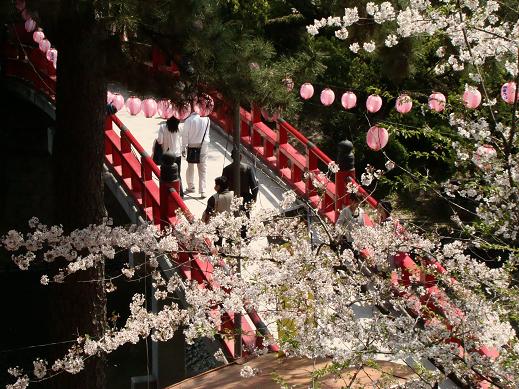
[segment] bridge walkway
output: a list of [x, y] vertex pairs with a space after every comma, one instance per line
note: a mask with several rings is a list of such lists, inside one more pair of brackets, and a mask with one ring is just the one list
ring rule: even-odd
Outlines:
[[[208, 199], [214, 192], [214, 179], [221, 175], [224, 166], [230, 163], [230, 155], [232, 148], [232, 138], [223, 132], [213, 121], [210, 132], [210, 143], [209, 148], [206, 181], [207, 190], [205, 199], [201, 199], [197, 192], [184, 195], [184, 201], [194, 216], [200, 218], [206, 206]], [[283, 193], [289, 188], [280, 179], [275, 176], [252, 154], [245, 152], [242, 161], [255, 167], [260, 188], [257, 201], [261, 209], [270, 208], [277, 208]], [[165, 120], [157, 117], [147, 118], [141, 113], [133, 116], [124, 108], [115, 114], [127, 127], [147, 153], [151, 155], [154, 141], [157, 137], [159, 124]], [[181, 177], [184, 184], [188, 162], [183, 159], [181, 165]], [[127, 98], [129, 93], [119, 89], [116, 91]], [[195, 172], [195, 178], [197, 183], [197, 176]]]

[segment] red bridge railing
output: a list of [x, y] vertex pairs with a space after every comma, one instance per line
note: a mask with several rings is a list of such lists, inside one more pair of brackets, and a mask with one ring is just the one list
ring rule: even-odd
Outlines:
[[[331, 222], [335, 222], [340, 211], [348, 202], [346, 185], [350, 180], [357, 185], [359, 191], [370, 206], [376, 208], [378, 202], [365, 191], [355, 180], [355, 171], [338, 171], [332, 180], [325, 174], [327, 167], [332, 161], [328, 156], [294, 127], [282, 119], [275, 120], [273, 129], [266, 123], [262, 121], [260, 110], [254, 106], [251, 111], [240, 108], [240, 131], [242, 144], [263, 161], [272, 171], [276, 172], [300, 196], [308, 200], [311, 205]], [[218, 94], [212, 94], [215, 101], [215, 109], [211, 115], [211, 119], [215, 122], [227, 133], [232, 135], [233, 131], [232, 111], [229, 104]], [[322, 189], [318, 190], [314, 184], [317, 179]]]
[[[158, 227], [177, 224], [177, 209], [181, 211], [190, 221], [194, 217], [179, 195], [179, 182], [167, 183], [160, 180], [160, 170], [129, 130], [116, 115], [109, 115], [106, 120], [104, 130], [105, 163], [111, 170], [125, 190], [133, 199], [135, 204], [142, 210], [144, 218]], [[20, 79], [30, 84], [32, 88], [46, 96], [50, 102], [54, 104], [56, 77], [53, 65], [37, 47], [24, 46], [3, 42], [2, 59], [6, 65], [4, 69], [4, 76]], [[179, 264], [179, 272], [185, 279], [198, 281], [202, 288], [218, 288], [212, 279], [213, 266], [198, 253], [183, 253], [174, 259]], [[242, 343], [245, 356], [252, 349], [263, 348], [263, 337], [271, 337], [268, 329], [254, 310], [250, 310], [246, 315], [241, 315]], [[235, 358], [234, 338], [228, 336], [235, 328], [233, 312], [225, 312], [222, 316], [222, 326], [218, 329], [222, 336], [223, 347], [228, 357]], [[276, 352], [280, 349], [273, 343], [268, 349]], [[219, 311], [215, 309], [214, 314]]]
[[[309, 203], [331, 222], [335, 222], [339, 211], [348, 201], [346, 186], [348, 181], [357, 186], [358, 191], [372, 208], [376, 208], [378, 202], [365, 191], [355, 180], [354, 172], [337, 171], [333, 180], [325, 176], [321, 168], [327, 166], [332, 160], [295, 128], [282, 119], [277, 120], [272, 128], [262, 121], [259, 109], [254, 107], [251, 111], [240, 108], [241, 142], [290, 185], [297, 194], [307, 199]], [[188, 218], [192, 216], [173, 185], [160, 185], [160, 171], [123, 123], [113, 114], [107, 118], [105, 126], [105, 161], [113, 170], [127, 191], [141, 208], [147, 219], [157, 225], [168, 223], [175, 224], [176, 209], [181, 209]], [[34, 89], [43, 92], [53, 102], [56, 77], [52, 65], [36, 47], [4, 44], [5, 75], [20, 78], [32, 83]], [[402, 276], [392, 273], [392, 282], [396, 285], [409, 285], [411, 277], [420, 279], [419, 283], [425, 285], [427, 292], [422, 298], [409, 294], [403, 297], [416, 302], [416, 315], [421, 315], [419, 307], [423, 305], [441, 314], [447, 309], [462, 313], [449, 303], [447, 295], [436, 286], [434, 277], [423, 272], [408, 254], [402, 253], [395, 257], [395, 262], [402, 270]], [[181, 272], [185, 278], [196, 280], [210, 288], [215, 286], [211, 279], [212, 266], [197, 255], [180, 255]], [[216, 105], [211, 117], [225, 132], [232, 134], [232, 111], [221, 95], [213, 94]], [[242, 331], [250, 335], [243, 336], [244, 347], [260, 346], [262, 338], [255, 335], [254, 325], [258, 330], [265, 327], [255, 312], [251, 312], [249, 316], [242, 316]], [[174, 67], [158, 63], [165, 60], [154, 50], [152, 68], [167, 71], [176, 71]], [[226, 313], [221, 331], [231, 330], [234, 326], [232, 313]], [[234, 356], [234, 340], [223, 337], [228, 355]], [[489, 357], [496, 357], [496, 351], [483, 346], [479, 352]], [[430, 260], [440, 273], [445, 271], [437, 261]], [[324, 190], [320, 194], [314, 184], [317, 179]], [[278, 350], [277, 346], [271, 346], [271, 350]], [[119, 135], [112, 126], [118, 127]]]
[[[304, 198], [322, 215], [334, 224], [342, 207], [348, 204], [347, 185], [349, 183], [355, 186], [357, 191], [371, 208], [376, 209], [378, 202], [355, 179], [355, 171], [337, 171], [333, 181], [325, 176], [320, 168], [329, 164], [333, 161], [294, 127], [282, 119], [275, 120], [273, 129], [262, 121], [260, 110], [254, 106], [250, 111], [240, 108], [240, 132], [242, 144], [258, 157], [272, 170], [278, 173], [295, 191], [298, 195]], [[416, 317], [422, 317], [427, 321], [432, 319], [430, 312], [434, 312], [444, 318], [446, 329], [453, 328], [446, 317], [454, 315], [462, 318], [463, 312], [451, 302], [446, 292], [438, 287], [438, 280], [431, 274], [426, 273], [422, 268], [431, 265], [442, 275], [446, 271], [438, 261], [432, 258], [422, 260], [421, 266], [417, 265], [408, 253], [400, 253], [395, 256], [395, 263], [402, 271], [400, 277], [395, 270], [391, 275], [391, 281], [395, 288], [395, 293], [414, 304], [408, 311]], [[210, 117], [227, 133], [232, 135], [233, 131], [232, 111], [224, 99], [217, 94], [213, 95], [216, 107]], [[408, 292], [400, 292], [399, 286], [410, 286], [411, 284], [424, 286], [426, 293], [419, 297], [415, 294]], [[481, 346], [477, 352], [489, 358], [496, 358], [499, 354], [495, 348]], [[319, 180], [324, 188], [319, 194], [313, 183], [315, 179]], [[457, 344], [462, 352], [461, 340], [452, 338], [448, 341]], [[481, 385], [483, 376], [475, 378]]]

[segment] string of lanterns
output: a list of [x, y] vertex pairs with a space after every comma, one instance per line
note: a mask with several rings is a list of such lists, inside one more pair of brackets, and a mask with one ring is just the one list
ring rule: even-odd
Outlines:
[[41, 28], [37, 28], [37, 24], [30, 14], [26, 7], [25, 0], [16, 0], [15, 5], [16, 9], [20, 12], [21, 17], [25, 20], [24, 27], [27, 33], [33, 33], [32, 37], [34, 42], [38, 44], [39, 48], [45, 55], [48, 61], [52, 63], [55, 70], [57, 65], [58, 51], [54, 48], [53, 48], [49, 40], [46, 38], [44, 33]]
[[[168, 99], [162, 99], [156, 100], [152, 98], [148, 98], [143, 100], [135, 96], [131, 96], [125, 100], [121, 94], [107, 91], [107, 104], [111, 104], [118, 112], [125, 107], [132, 117], [142, 112], [146, 118], [151, 118], [157, 115], [161, 118], [166, 119], [173, 117], [179, 120], [185, 120], [192, 112], [191, 104], [187, 102], [176, 104]], [[203, 93], [195, 98], [193, 104], [194, 111], [201, 116], [209, 116], [214, 108], [214, 100], [207, 94]]]
[[[467, 87], [462, 97], [463, 104], [470, 109], [475, 109], [480, 106], [482, 99], [480, 91], [474, 87]], [[436, 112], [441, 112], [445, 109], [446, 103], [445, 95], [439, 92], [434, 92], [429, 96], [428, 103], [430, 109]], [[509, 104], [513, 104], [516, 98], [519, 102], [519, 96], [516, 97], [516, 83], [512, 81], [504, 84], [501, 88], [501, 96], [504, 101]], [[402, 94], [396, 100], [395, 107], [398, 112], [404, 114], [410, 112], [412, 108], [412, 99], [406, 94]], [[376, 94], [372, 94], [366, 98], [366, 109], [371, 113], [376, 113], [381, 109], [383, 102], [381, 97]], [[353, 91], [346, 91], [341, 98], [341, 104], [346, 111], [357, 106], [357, 97]], [[330, 88], [326, 88], [321, 91], [320, 98], [321, 103], [325, 106], [331, 106], [335, 100], [335, 93]], [[300, 88], [300, 95], [305, 101], [314, 96], [314, 88], [312, 84], [308, 83], [303, 83]]]
[[[369, 148], [375, 151], [379, 151], [387, 145], [389, 137], [387, 129], [377, 126], [372, 126], [368, 131], [366, 135], [366, 142]], [[469, 109], [475, 109], [480, 106], [482, 99], [480, 91], [474, 87], [467, 87], [462, 96], [462, 101], [465, 107]], [[511, 81], [502, 85], [500, 92], [502, 100], [510, 105], [519, 100], [516, 83]], [[446, 106], [446, 99], [445, 95], [439, 92], [433, 92], [428, 99], [428, 105], [431, 110], [437, 112], [442, 112]], [[406, 94], [402, 94], [396, 99], [395, 108], [399, 113], [404, 114], [409, 113], [412, 109], [413, 105], [411, 97]], [[383, 102], [381, 97], [376, 94], [372, 94], [367, 97], [365, 104], [367, 111], [371, 113], [376, 113], [382, 108]], [[344, 109], [348, 110], [357, 106], [357, 97], [353, 91], [346, 91], [341, 97], [341, 104]], [[321, 103], [325, 106], [331, 106], [335, 100], [335, 93], [330, 88], [326, 88], [321, 91], [320, 98]], [[314, 86], [310, 83], [303, 83], [300, 88], [300, 95], [302, 99], [307, 100], [311, 98], [314, 94]], [[482, 145], [476, 152], [476, 156], [487, 157], [496, 153], [491, 145]], [[265, 113], [263, 116], [269, 120]]]
[[[107, 92], [107, 103], [113, 105], [119, 112], [125, 105], [129, 113], [133, 116], [137, 115], [142, 111], [145, 117], [150, 118], [156, 115], [164, 119], [168, 119], [173, 116], [179, 120], [185, 120], [191, 113], [191, 105], [187, 103], [177, 105], [166, 99], [156, 100], [149, 98], [142, 100], [134, 96], [129, 97], [125, 102], [124, 97], [117, 93]], [[26, 7], [25, 0], [15, 0], [15, 6], [24, 21], [24, 27], [27, 33], [33, 33], [32, 38], [55, 68], [57, 64], [58, 52], [51, 44], [30, 14]], [[375, 151], [379, 151], [387, 145], [389, 137], [387, 129], [373, 125], [366, 134], [366, 140], [368, 147]], [[195, 99], [194, 110], [202, 116], [207, 116], [214, 110], [214, 101], [209, 95], [203, 94]], [[468, 87], [462, 97], [463, 104], [470, 109], [475, 109], [480, 106], [482, 98], [481, 93], [475, 87]], [[504, 103], [513, 104], [519, 100], [516, 83], [511, 81], [502, 85], [500, 93]], [[445, 95], [439, 92], [433, 92], [428, 98], [428, 106], [432, 111], [441, 112], [445, 109], [446, 103]], [[396, 99], [395, 108], [401, 114], [409, 113], [413, 107], [412, 99], [406, 94], [402, 94]], [[382, 97], [372, 93], [366, 100], [366, 108], [371, 114], [379, 111], [383, 104]], [[356, 107], [358, 98], [353, 91], [346, 91], [341, 97], [341, 105], [347, 110]], [[320, 100], [324, 106], [331, 106], [335, 100], [335, 93], [330, 88], [326, 88], [321, 91]], [[310, 83], [303, 83], [300, 88], [300, 96], [306, 101], [314, 95], [314, 86]], [[484, 158], [496, 153], [491, 145], [483, 145], [478, 148], [476, 155]], [[279, 112], [270, 113], [262, 108], [261, 112], [264, 118], [269, 121], [276, 121], [279, 117]], [[282, 81], [290, 91], [294, 88], [294, 83], [289, 77]]]

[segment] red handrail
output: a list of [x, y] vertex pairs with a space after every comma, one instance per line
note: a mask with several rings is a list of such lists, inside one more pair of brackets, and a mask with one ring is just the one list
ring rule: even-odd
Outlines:
[[[116, 115], [109, 115], [105, 123], [105, 163], [110, 166], [122, 185], [144, 212], [146, 218], [158, 226], [165, 221], [172, 224], [176, 223], [176, 210], [180, 209], [189, 220], [193, 220], [193, 215], [178, 193], [178, 189], [165, 185], [160, 186], [152, 179], [153, 174], [160, 180], [160, 170], [130, 131]], [[25, 60], [25, 55], [21, 56], [16, 46], [6, 45], [2, 53], [8, 59], [5, 74], [11, 77], [20, 78], [32, 83], [34, 88], [44, 93], [52, 103], [55, 99], [55, 77], [49, 77], [48, 63], [38, 60], [36, 64], [32, 64]], [[258, 315], [252, 312], [249, 316], [256, 329], [250, 327], [246, 319], [242, 316], [242, 328], [252, 335], [243, 335], [243, 345], [250, 347], [262, 347], [262, 342], [256, 334], [256, 330], [269, 338], [270, 335], [263, 325]], [[214, 283], [211, 278], [212, 268], [211, 264], [200, 259], [196, 255], [190, 254], [188, 258], [195, 273], [203, 284], [212, 287]], [[233, 342], [225, 341], [224, 345], [229, 355], [234, 356]], [[161, 189], [165, 194], [163, 207], [161, 213]], [[190, 278], [192, 272], [180, 271], [184, 276]], [[34, 50], [33, 56], [43, 56], [39, 50]], [[120, 136], [113, 130], [113, 124], [119, 128]], [[273, 345], [269, 348], [274, 351], [278, 350], [277, 346]], [[8, 52], [15, 53], [13, 58], [7, 55]], [[232, 315], [226, 314], [232, 320]], [[225, 325], [233, 327], [231, 323]]]
[[[332, 160], [295, 128], [284, 120], [278, 120], [277, 140], [273, 141], [272, 130], [259, 120], [257, 111], [250, 113], [241, 107], [242, 139], [246, 145], [272, 167], [278, 165], [273, 163], [273, 159], [286, 158], [292, 167], [292, 174], [280, 174], [287, 182], [297, 188], [298, 192], [311, 200], [313, 191], [312, 186], [307, 182], [303, 191], [298, 184], [302, 178], [297, 168], [305, 161], [305, 167], [311, 171], [318, 170], [313, 155], [328, 165]], [[147, 200], [151, 201], [151, 213], [146, 212], [147, 218], [157, 224], [161, 223], [159, 188], [152, 179], [151, 172], [160, 178], [160, 171], [139, 143], [117, 116], [111, 115], [105, 129], [105, 142], [106, 160], [114, 169], [123, 183], [135, 197], [141, 207], [146, 208]], [[6, 58], [5, 75], [21, 78], [32, 83], [35, 89], [40, 90], [46, 94], [50, 100], [54, 101], [55, 79], [53, 71], [37, 49], [33, 49], [30, 53], [33, 58], [38, 58], [37, 65], [41, 68], [35, 69], [25, 58], [25, 52], [22, 61], [19, 48], [6, 45], [3, 53]], [[330, 220], [334, 221], [342, 199], [337, 199], [337, 181], [345, 185], [347, 180], [336, 180], [335, 184], [326, 185], [324, 206], [312, 204]], [[213, 112], [212, 117], [228, 132], [232, 132], [232, 120], [229, 120], [229, 108], [220, 97], [221, 106], [219, 111]], [[281, 144], [288, 144], [286, 139], [282, 138], [281, 129], [289, 133], [306, 147], [307, 152], [304, 156], [295, 150], [281, 150]], [[191, 258], [191, 262], [197, 266], [198, 272], [210, 286], [211, 281], [208, 271], [212, 271], [212, 266], [207, 263], [201, 265], [199, 259]], [[173, 209], [180, 209], [190, 218], [191, 213], [175, 190], [167, 192], [175, 205]], [[350, 181], [357, 186], [358, 190], [370, 206], [375, 208], [378, 202], [348, 174]], [[403, 261], [401, 265], [405, 272], [417, 265], [406, 254], [407, 266]], [[249, 315], [258, 328], [262, 327], [261, 319], [253, 312]], [[254, 147], [253, 136], [264, 138], [264, 146]], [[111, 126], [113, 122], [121, 131], [121, 138], [117, 137]], [[136, 150], [142, 160], [132, 159], [132, 148]], [[269, 155], [276, 147], [278, 155]], [[15, 53], [15, 58], [9, 57], [8, 52]], [[486, 355], [490, 354], [482, 347], [481, 352]], [[166, 215], [168, 222], [175, 215]], [[247, 128], [254, 133], [247, 136]], [[335, 204], [330, 210], [330, 200]], [[228, 349], [232, 356], [234, 350]], [[264, 126], [263, 131], [258, 123]], [[438, 264], [439, 269], [445, 270]], [[336, 177], [344, 177], [344, 174]], [[138, 164], [141, 168], [137, 169]]]
[[305, 146], [307, 146], [309, 142], [309, 140], [301, 133], [291, 125], [287, 122], [282, 119], [278, 119], [277, 122], [279, 126], [283, 127]]

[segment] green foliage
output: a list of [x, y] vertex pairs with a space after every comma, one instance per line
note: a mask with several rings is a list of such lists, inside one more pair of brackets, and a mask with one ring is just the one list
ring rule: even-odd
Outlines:
[[255, 0], [251, 1], [245, 0], [226, 0], [223, 2], [227, 5], [228, 11], [232, 17], [242, 21], [243, 23], [251, 25], [260, 26], [266, 22], [270, 9], [270, 2], [266, 0]]

